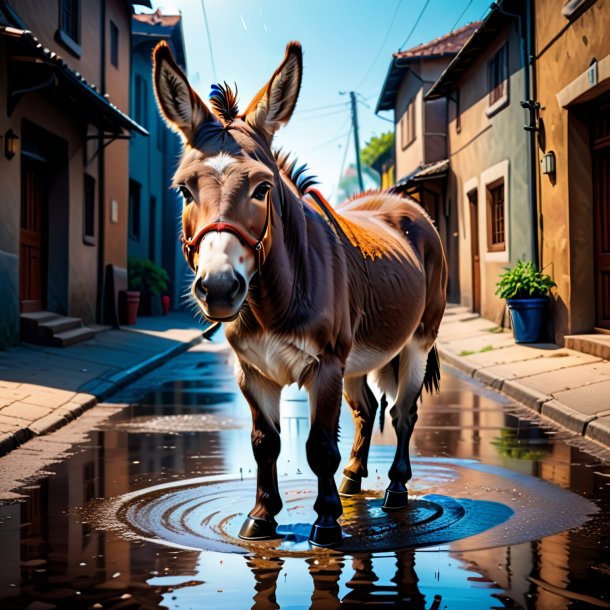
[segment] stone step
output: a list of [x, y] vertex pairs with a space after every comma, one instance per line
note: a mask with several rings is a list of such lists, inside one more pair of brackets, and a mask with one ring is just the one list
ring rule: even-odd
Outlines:
[[20, 313], [20, 319], [22, 327], [34, 328], [38, 326], [39, 324], [52, 321], [61, 317], [59, 314], [53, 312], [47, 311], [38, 311], [34, 312]]
[[601, 358], [606, 360], [610, 360], [610, 335], [604, 334], [584, 334], [582, 335], [573, 335], [565, 337], [565, 347]]
[[38, 330], [41, 337], [51, 337], [66, 331], [76, 329], [82, 327], [82, 322], [80, 318], [58, 316], [57, 318], [39, 323]]
[[81, 327], [59, 333], [53, 336], [50, 344], [61, 347], [65, 347], [95, 338], [95, 333], [92, 329], [85, 327]]

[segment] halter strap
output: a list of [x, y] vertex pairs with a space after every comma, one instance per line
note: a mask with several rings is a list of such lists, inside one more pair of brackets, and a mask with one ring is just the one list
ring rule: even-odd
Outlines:
[[219, 221], [203, 226], [192, 238], [187, 238], [181, 232], [180, 239], [184, 256], [191, 269], [195, 271], [193, 260], [194, 253], [198, 251], [201, 242], [206, 234], [214, 231], [219, 232], [227, 232], [236, 236], [244, 246], [248, 247], [254, 252], [256, 260], [257, 268], [259, 272], [267, 257], [271, 246], [271, 213], [272, 208], [271, 197], [267, 194], [267, 204], [265, 222], [259, 239], [253, 237], [234, 224], [223, 221]]

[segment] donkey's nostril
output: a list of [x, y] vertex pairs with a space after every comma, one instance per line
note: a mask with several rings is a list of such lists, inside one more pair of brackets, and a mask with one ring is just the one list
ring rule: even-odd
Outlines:
[[208, 291], [208, 287], [206, 283], [205, 278], [199, 278], [195, 283], [195, 290], [197, 294], [200, 298], [205, 299]]
[[230, 298], [233, 299], [244, 289], [245, 284], [245, 280], [241, 274], [235, 272], [234, 280], [232, 282]]

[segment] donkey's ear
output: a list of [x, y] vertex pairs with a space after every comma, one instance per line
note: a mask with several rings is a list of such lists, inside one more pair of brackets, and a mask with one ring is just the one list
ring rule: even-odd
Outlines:
[[244, 113], [245, 120], [253, 126], [261, 129], [271, 138], [279, 128], [288, 122], [294, 110], [300, 89], [302, 76], [302, 50], [299, 42], [290, 42], [287, 46], [284, 60], [275, 72], [269, 81], [258, 93], [253, 99]]
[[175, 61], [169, 47], [163, 40], [155, 48], [153, 52], [153, 74], [155, 95], [160, 109], [170, 128], [180, 133], [186, 142], [192, 142], [195, 133], [200, 124], [213, 119], [213, 115], [189, 84], [185, 74]]

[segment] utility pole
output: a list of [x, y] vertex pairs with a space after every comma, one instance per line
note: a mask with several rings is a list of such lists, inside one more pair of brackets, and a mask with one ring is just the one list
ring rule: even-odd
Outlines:
[[350, 91], [350, 96], [352, 117], [352, 121], [354, 136], [356, 159], [357, 172], [360, 191], [363, 192], [364, 188], [360, 156], [359, 133], [357, 110], [356, 94], [354, 91]]

